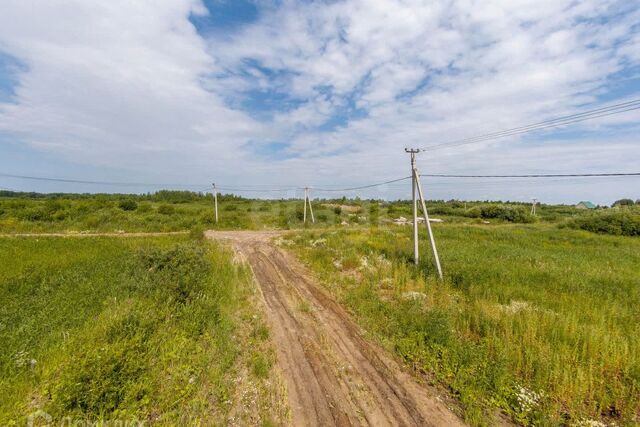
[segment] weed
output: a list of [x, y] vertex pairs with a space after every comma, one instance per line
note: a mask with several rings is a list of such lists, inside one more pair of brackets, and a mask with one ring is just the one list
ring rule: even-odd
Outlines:
[[[214, 245], [174, 237], [143, 239], [93, 238], [79, 239], [0, 239], [0, 258], [14, 261], [0, 264], [0, 355], [0, 425], [25, 424], [30, 413], [44, 411], [58, 421], [67, 417], [94, 422], [128, 418], [153, 419], [163, 424], [200, 424], [216, 415], [222, 419], [229, 408], [225, 403], [234, 388], [234, 367], [246, 343], [237, 343], [232, 337], [237, 324], [234, 313], [252, 309], [242, 298], [249, 281], [248, 276], [231, 262], [231, 255]], [[271, 366], [268, 361], [257, 359], [251, 362], [256, 375], [268, 375]], [[268, 339], [268, 332], [260, 329], [256, 332], [262, 341]]]
[[445, 275], [443, 283], [436, 280], [425, 235], [420, 242], [423, 261], [417, 268], [411, 264], [411, 228], [398, 227], [325, 232], [311, 231], [286, 237], [295, 243], [291, 247], [325, 282], [336, 298], [347, 306], [364, 329], [386, 344], [410, 366], [448, 388], [464, 407], [466, 419], [473, 424], [492, 424], [492, 412], [497, 409], [509, 414], [516, 422], [527, 425], [558, 425], [568, 418], [610, 421], [620, 424], [631, 423], [640, 408], [640, 324], [637, 320], [637, 307], [640, 303], [640, 240], [628, 237], [603, 236], [540, 224], [491, 227], [438, 224], [434, 228]]

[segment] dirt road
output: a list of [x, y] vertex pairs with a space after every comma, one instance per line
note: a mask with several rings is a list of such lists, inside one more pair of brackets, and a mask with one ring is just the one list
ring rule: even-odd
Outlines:
[[280, 367], [286, 381], [293, 426], [363, 425], [380, 426], [395, 425], [416, 426], [454, 426], [463, 424], [430, 389], [419, 384], [396, 363], [384, 350], [366, 341], [345, 310], [313, 281], [307, 269], [294, 258], [270, 241], [278, 232], [209, 232], [206, 237], [229, 241], [251, 267], [262, 292]]

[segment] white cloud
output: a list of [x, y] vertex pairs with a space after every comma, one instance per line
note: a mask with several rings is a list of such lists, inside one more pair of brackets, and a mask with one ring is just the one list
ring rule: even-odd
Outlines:
[[[607, 94], [609, 84], [619, 72], [640, 66], [640, 6], [617, 0], [489, 0], [427, 1], [413, 0], [310, 2], [283, 1], [279, 6], [264, 6], [259, 20], [232, 34], [201, 36], [188, 20], [190, 13], [205, 13], [200, 1], [51, 1], [44, 4], [32, 0], [6, 5], [0, 19], [0, 49], [24, 61], [29, 70], [21, 75], [15, 103], [0, 105], [0, 130], [17, 134], [24, 142], [76, 159], [103, 165], [122, 164], [142, 170], [188, 168], [200, 181], [208, 178], [204, 171], [214, 157], [224, 159], [224, 168], [215, 170], [216, 177], [240, 182], [365, 182], [402, 175], [407, 171], [403, 146], [422, 146], [528, 123], [570, 112]], [[429, 171], [466, 170], [477, 172], [530, 171], [539, 168], [549, 171], [631, 168], [640, 161], [640, 152], [632, 133], [602, 133], [613, 124], [637, 124], [639, 114], [628, 114], [575, 128], [600, 130], [581, 145], [561, 138], [539, 150], [513, 139], [435, 152], [421, 162]], [[301, 104], [286, 111], [270, 111], [271, 120], [257, 120], [240, 110], [250, 89], [267, 97], [277, 91]], [[288, 143], [289, 160], [258, 159], [250, 149], [273, 142]], [[336, 129], [317, 129], [331, 119]], [[616, 139], [616, 150], [607, 150], [611, 138]], [[248, 65], [248, 59], [275, 73]]]
[[0, 129], [13, 133], [43, 150], [56, 151], [72, 159], [103, 165], [116, 165], [135, 168], [168, 167], [173, 159], [180, 168], [204, 155], [221, 154], [227, 156], [246, 139], [266, 130], [245, 114], [228, 108], [219, 97], [203, 89], [201, 77], [215, 68], [214, 60], [205, 50], [204, 43], [188, 20], [189, 13], [203, 12], [199, 1], [133, 2], [120, 1], [98, 2], [74, 1], [23, 1], [4, 6], [0, 19], [0, 48], [26, 64], [28, 71], [21, 75], [14, 103], [1, 105]]

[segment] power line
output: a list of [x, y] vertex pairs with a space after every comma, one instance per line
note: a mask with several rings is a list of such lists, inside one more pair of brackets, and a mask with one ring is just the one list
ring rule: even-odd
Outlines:
[[640, 172], [635, 172], [633, 173], [598, 173], [576, 174], [532, 174], [510, 175], [463, 175], [441, 174], [421, 174], [420, 177], [436, 177], [459, 178], [547, 178], [570, 177], [602, 177], [625, 176], [640, 176]]
[[350, 191], [364, 189], [371, 188], [384, 185], [401, 181], [411, 179], [411, 176], [406, 176], [408, 177], [399, 178], [386, 181], [357, 187], [334, 189], [321, 188], [309, 187], [315, 191], [326, 192], [335, 192]]
[[179, 187], [188, 188], [201, 187], [200, 184], [187, 185], [183, 184], [174, 184], [162, 183], [154, 184], [148, 183], [126, 182], [93, 181], [85, 180], [42, 177], [41, 177], [0, 173], [0, 176], [5, 177], [30, 180], [44, 181], [53, 182], [70, 183], [94, 185], [118, 186], [129, 187], [141, 186], [150, 187]]
[[[420, 174], [420, 177], [445, 178], [571, 178], [594, 177], [623, 177], [640, 176], [640, 172], [621, 172], [619, 173], [594, 173], [552, 174], [521, 174], [499, 175], [483, 175], [475, 174], [471, 175], [445, 174]], [[192, 185], [170, 184], [159, 184], [127, 182], [90, 181], [86, 180], [40, 177], [0, 173], [0, 176], [14, 178], [44, 181], [98, 185], [135, 187], [133, 186], [163, 187], [172, 186], [195, 189], [199, 191], [205, 191], [210, 190], [209, 186], [203, 187]], [[408, 176], [365, 185], [342, 188], [326, 188], [309, 186], [308, 188], [316, 192], [343, 192], [367, 189], [400, 182], [412, 178], [409, 176]], [[298, 187], [264, 188], [260, 189], [253, 187], [224, 187], [215, 186], [219, 190], [234, 192], [272, 193], [304, 190], [304, 187]]]
[[554, 128], [585, 121], [640, 109], [640, 99], [636, 99], [631, 101], [615, 104], [609, 106], [570, 115], [560, 117], [518, 127], [462, 139], [436, 144], [422, 148], [422, 151], [432, 151], [437, 149], [472, 144], [485, 141], [523, 134], [539, 130]]
[[278, 188], [267, 188], [263, 189], [247, 188], [235, 188], [223, 187], [215, 186], [219, 190], [229, 191], [244, 192], [255, 192], [259, 193], [278, 192], [285, 192], [298, 190], [302, 190], [304, 188], [300, 187]]

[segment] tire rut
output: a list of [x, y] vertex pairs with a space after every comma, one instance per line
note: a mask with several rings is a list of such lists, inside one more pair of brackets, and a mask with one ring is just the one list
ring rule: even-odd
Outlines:
[[230, 241], [251, 267], [263, 297], [280, 368], [286, 380], [293, 426], [358, 426], [362, 425], [381, 426], [450, 426], [465, 424], [438, 399], [434, 390], [420, 384], [381, 348], [367, 341], [341, 305], [314, 283], [307, 269], [296, 259], [269, 241], [275, 232], [209, 232], [206, 237]]

